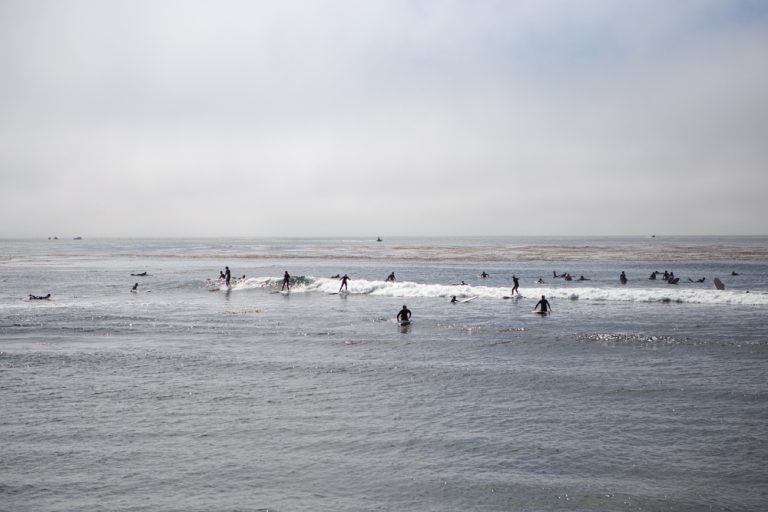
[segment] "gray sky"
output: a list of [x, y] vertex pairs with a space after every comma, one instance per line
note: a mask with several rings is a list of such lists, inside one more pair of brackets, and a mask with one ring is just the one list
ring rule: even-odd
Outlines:
[[0, 0], [0, 236], [280, 236], [768, 234], [768, 1], [709, 0], [354, 1]]

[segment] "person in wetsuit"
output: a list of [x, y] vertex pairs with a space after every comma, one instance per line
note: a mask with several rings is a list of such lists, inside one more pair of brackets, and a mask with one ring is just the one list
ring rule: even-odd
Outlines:
[[344, 289], [348, 291], [347, 281], [350, 280], [350, 279], [346, 273], [341, 279], [341, 285], [339, 289], [339, 291], [340, 293], [342, 289]]
[[397, 316], [397, 321], [402, 322], [409, 321], [411, 317], [411, 312], [407, 307], [405, 304], [399, 312]]
[[535, 311], [540, 305], [540, 311], [544, 313], [551, 311], [551, 307], [549, 302], [547, 300], [543, 294], [540, 301], [538, 301], [534, 308]]
[[283, 281], [281, 289], [281, 291], [285, 289], [287, 287], [289, 291], [290, 289], [290, 276], [289, 274], [286, 270], [284, 273]]

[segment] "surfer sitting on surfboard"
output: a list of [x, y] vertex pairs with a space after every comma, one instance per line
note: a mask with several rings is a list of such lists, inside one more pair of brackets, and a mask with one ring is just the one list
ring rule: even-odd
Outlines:
[[534, 311], [539, 311], [542, 313], [546, 313], [551, 310], [551, 308], [550, 304], [547, 300], [543, 294], [540, 301], [538, 301], [534, 308]]
[[410, 310], [409, 310], [405, 304], [402, 308], [397, 315], [397, 321], [400, 322], [406, 322], [410, 321], [411, 315], [412, 314]]

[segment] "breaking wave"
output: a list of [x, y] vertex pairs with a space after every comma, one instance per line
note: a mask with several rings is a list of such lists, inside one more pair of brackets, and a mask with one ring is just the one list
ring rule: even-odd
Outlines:
[[[560, 287], [552, 286], [527, 287], [522, 290], [521, 298], [533, 299], [544, 295], [552, 299], [567, 300], [619, 302], [718, 304], [740, 306], [768, 306], [768, 293], [731, 290], [671, 288], [589, 287]], [[420, 283], [408, 281], [388, 282], [377, 280], [354, 279], [348, 282], [348, 294], [353, 295], [364, 295], [386, 297], [415, 298], [474, 297], [490, 299], [503, 299], [509, 297], [510, 287], [502, 287], [430, 283]], [[338, 279], [306, 276], [299, 276], [294, 279], [290, 293], [312, 293], [333, 294], [339, 292], [340, 283]], [[243, 279], [233, 284], [231, 291], [262, 290], [279, 291], [282, 285], [282, 277], [255, 277]], [[227, 290], [223, 284], [215, 283], [212, 290]]]

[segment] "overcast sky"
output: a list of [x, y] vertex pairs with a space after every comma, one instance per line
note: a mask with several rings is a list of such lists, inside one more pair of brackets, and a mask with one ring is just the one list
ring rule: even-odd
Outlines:
[[340, 1], [0, 0], [0, 236], [310, 236], [768, 234], [768, 1], [721, 0]]

